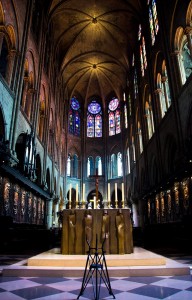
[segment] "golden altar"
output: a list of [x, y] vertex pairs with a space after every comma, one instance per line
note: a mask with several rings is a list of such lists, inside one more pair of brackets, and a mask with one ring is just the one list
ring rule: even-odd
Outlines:
[[67, 254], [87, 254], [88, 248], [87, 239], [90, 244], [90, 246], [94, 248], [96, 243], [96, 235], [97, 237], [98, 246], [100, 249], [105, 238], [104, 248], [107, 254], [128, 254], [133, 252], [132, 223], [131, 225], [130, 213], [129, 209], [67, 209], [63, 211], [62, 233], [61, 248], [61, 253], [66, 255]]

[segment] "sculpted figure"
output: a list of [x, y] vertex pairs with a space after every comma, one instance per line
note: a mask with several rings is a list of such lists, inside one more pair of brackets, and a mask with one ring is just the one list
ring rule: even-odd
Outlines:
[[105, 238], [105, 241], [104, 248], [107, 254], [109, 254], [109, 218], [110, 218], [108, 214], [107, 210], [104, 210], [103, 218], [102, 227], [101, 238], [102, 236], [102, 243]]
[[[89, 244], [91, 244], [92, 238], [92, 231], [93, 221], [91, 213], [88, 209], [85, 216], [85, 245], [87, 244], [87, 240]], [[87, 249], [87, 246], [86, 247]]]
[[117, 214], [116, 217], [116, 225], [117, 231], [118, 247], [118, 253], [120, 254], [124, 254], [125, 252], [125, 228], [124, 217], [122, 213], [121, 209], [120, 209]]
[[76, 217], [74, 211], [72, 210], [68, 218], [69, 226], [69, 254], [75, 254], [75, 245], [76, 235], [75, 231], [76, 227]]

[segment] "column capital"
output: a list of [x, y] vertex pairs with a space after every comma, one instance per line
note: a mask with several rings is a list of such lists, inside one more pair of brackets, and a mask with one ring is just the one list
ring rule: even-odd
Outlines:
[[160, 89], [156, 89], [154, 92], [155, 95], [158, 95], [162, 93], [162, 89], [158, 88]]
[[162, 76], [161, 79], [162, 83], [166, 82], [167, 81], [167, 77], [166, 76]]
[[192, 34], [192, 28], [190, 26], [186, 26], [185, 30], [184, 28], [184, 32], [187, 36], [188, 35]]
[[180, 50], [176, 50], [169, 55], [173, 57], [175, 56], [179, 56], [181, 53], [181, 51]]

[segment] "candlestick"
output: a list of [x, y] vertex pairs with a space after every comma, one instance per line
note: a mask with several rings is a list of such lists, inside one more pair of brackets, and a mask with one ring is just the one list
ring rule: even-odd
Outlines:
[[76, 208], [78, 208], [78, 184], [76, 184]]
[[124, 183], [122, 183], [122, 208], [124, 208]]
[[118, 204], [117, 191], [117, 183], [115, 183], [115, 200], [116, 208], [118, 208]]
[[111, 201], [110, 192], [110, 183], [108, 183], [108, 208], [110, 208], [110, 201], [111, 203], [110, 199]]
[[85, 183], [83, 183], [83, 187], [82, 196], [82, 200], [85, 201]]
[[71, 185], [70, 183], [69, 190], [69, 209], [71, 209]]
[[85, 208], [85, 183], [83, 183], [82, 197], [82, 208]]

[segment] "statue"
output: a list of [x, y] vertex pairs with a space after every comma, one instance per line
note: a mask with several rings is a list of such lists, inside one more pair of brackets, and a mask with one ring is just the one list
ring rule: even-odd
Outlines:
[[90, 244], [91, 244], [92, 238], [92, 232], [93, 224], [93, 220], [90, 210], [87, 210], [85, 216], [85, 220], [84, 218], [85, 222], [85, 250], [86, 248], [88, 251], [87, 245], [88, 247], [87, 242]]
[[121, 254], [125, 254], [125, 226], [124, 217], [121, 210], [120, 208], [116, 216], [116, 222], [117, 232], [118, 248], [118, 253]]
[[75, 252], [75, 248], [76, 232], [75, 233], [76, 226], [76, 217], [74, 211], [72, 210], [68, 218], [69, 228], [69, 254], [74, 254]]
[[104, 248], [107, 254], [109, 254], [109, 231], [110, 233], [109, 227], [110, 223], [109, 225], [109, 218], [110, 218], [107, 211], [108, 210], [104, 210], [103, 219], [101, 233], [102, 242], [105, 238], [105, 241]]

